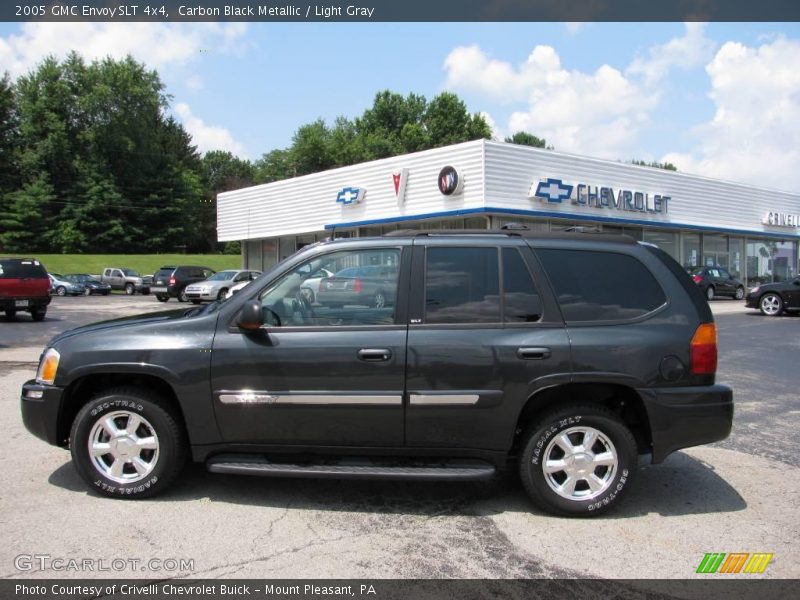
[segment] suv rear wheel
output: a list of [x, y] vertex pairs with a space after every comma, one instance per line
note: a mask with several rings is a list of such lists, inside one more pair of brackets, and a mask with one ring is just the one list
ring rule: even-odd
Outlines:
[[636, 442], [630, 430], [614, 413], [602, 406], [590, 405], [570, 405], [546, 414], [528, 428], [522, 440], [523, 446], [519, 467], [521, 480], [529, 496], [541, 508], [549, 512], [570, 516], [592, 516], [603, 513], [616, 505], [630, 485], [637, 466], [638, 459]]
[[45, 308], [34, 308], [30, 310], [33, 321], [39, 322], [43, 321], [46, 315], [47, 309]]
[[16, 314], [16, 310], [12, 309], [7, 309], [3, 312], [5, 312], [6, 319], [9, 321], [13, 321], [15, 318]]
[[80, 410], [72, 425], [70, 440], [72, 458], [81, 477], [99, 493], [109, 497], [142, 498], [155, 495], [170, 485], [178, 475], [186, 459], [186, 440], [182, 429], [173, 415], [159, 404], [158, 396], [137, 388], [117, 388], [103, 392], [94, 398]]
[[179, 302], [186, 302], [188, 301], [188, 297], [186, 293], [186, 289], [184, 286], [184, 288], [179, 291], [181, 292], [178, 292], [177, 298]]

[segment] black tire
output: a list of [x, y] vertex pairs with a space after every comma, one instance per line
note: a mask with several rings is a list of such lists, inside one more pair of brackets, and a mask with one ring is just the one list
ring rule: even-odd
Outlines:
[[187, 302], [188, 298], [186, 294], [186, 289], [184, 288], [178, 292], [177, 297], [178, 301], [181, 302]]
[[[178, 418], [162, 404], [161, 398], [150, 391], [138, 388], [122, 387], [103, 391], [82, 407], [73, 421], [70, 437], [70, 450], [75, 467], [80, 475], [92, 489], [105, 496], [128, 499], [151, 497], [165, 490], [178, 476], [186, 460], [187, 452], [186, 436]], [[136, 480], [132, 463], [123, 461], [123, 471], [120, 478], [134, 477], [130, 483], [114, 480], [97, 466], [89, 451], [90, 438], [94, 428], [104, 417], [118, 415], [114, 421], [116, 426], [121, 428], [130, 422], [125, 415], [136, 415], [143, 423], [134, 435], [144, 432], [144, 437], [154, 432], [157, 439], [157, 450], [141, 450], [137, 456], [145, 460], [149, 457], [152, 462], [151, 470]], [[97, 460], [105, 463], [112, 463], [116, 460], [110, 452]], [[105, 429], [98, 435], [108, 436]], [[125, 432], [122, 438], [127, 438], [130, 432]]]
[[707, 300], [710, 301], [714, 299], [715, 295], [715, 290], [714, 286], [710, 285], [706, 288], [705, 292]]
[[217, 296], [217, 300], [224, 300], [227, 294], [228, 290], [228, 288], [223, 288], [218, 292]]
[[158, 301], [162, 302], [166, 302], [169, 300], [169, 296], [157, 294], [155, 296]]
[[144, 295], [150, 295], [150, 288], [144, 288], [141, 290], [141, 294]]
[[760, 297], [759, 302], [759, 309], [763, 315], [771, 317], [777, 317], [784, 311], [784, 304], [781, 296], [772, 292], [768, 292]]
[[[535, 420], [523, 434], [519, 470], [524, 488], [535, 504], [547, 512], [567, 516], [589, 517], [603, 513], [617, 505], [631, 485], [637, 469], [638, 459], [636, 442], [630, 430], [613, 412], [600, 405], [568, 405], [548, 413]], [[561, 447], [556, 441], [563, 432], [571, 431], [566, 437], [578, 447], [582, 444], [583, 436], [580, 430], [592, 430], [599, 434], [590, 448], [589, 455], [610, 452], [609, 441], [616, 455], [616, 462], [613, 466], [598, 466], [588, 472], [605, 481], [593, 496], [587, 480], [576, 477], [578, 484], [574, 486], [573, 497], [564, 497], [551, 486], [567, 484], [568, 475], [566, 471], [554, 472], [548, 476], [544, 473], [544, 461], [557, 456]], [[584, 450], [571, 454], [584, 460], [587, 454]], [[564, 451], [562, 459], [568, 455]], [[588, 495], [585, 499], [580, 494]]]
[[3, 312], [5, 312], [5, 316], [7, 321], [14, 321], [16, 316], [16, 310], [10, 309], [8, 309]]
[[743, 286], [738, 286], [734, 294], [734, 298], [737, 300], [743, 300], [745, 295], [745, 290]]
[[42, 308], [35, 308], [31, 309], [31, 316], [34, 322], [40, 322], [44, 320], [47, 311], [46, 306]]
[[201, 300], [197, 300], [193, 299], [192, 298], [191, 303], [197, 305], [201, 304], [202, 301]]
[[56, 288], [56, 295], [61, 296], [66, 296], [67, 292], [65, 287], [64, 286], [60, 286]]
[[134, 295], [135, 293], [135, 287], [132, 283], [127, 283], [124, 288], [125, 294], [128, 295]]
[[110, 291], [105, 291], [101, 292], [103, 296], [108, 296], [110, 293]]

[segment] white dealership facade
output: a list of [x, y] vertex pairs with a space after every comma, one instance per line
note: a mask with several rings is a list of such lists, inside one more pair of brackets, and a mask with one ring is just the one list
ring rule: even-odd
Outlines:
[[359, 237], [379, 235], [398, 229], [486, 229], [519, 222], [536, 231], [553, 231], [579, 226], [629, 235], [662, 247], [686, 267], [709, 265], [722, 266], [749, 285], [787, 279], [798, 274], [798, 243], [800, 239], [800, 195], [786, 192], [647, 167], [486, 140], [475, 141], [368, 162], [219, 194], [217, 204], [219, 241], [242, 241], [243, 267], [266, 270], [304, 245], [331, 237]]

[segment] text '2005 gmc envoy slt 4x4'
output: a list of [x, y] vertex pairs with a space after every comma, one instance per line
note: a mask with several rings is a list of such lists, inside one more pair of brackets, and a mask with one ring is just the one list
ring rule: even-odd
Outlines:
[[[678, 449], [721, 440], [730, 435], [733, 413], [732, 390], [715, 382], [717, 339], [712, 314], [700, 290], [678, 264], [662, 250], [627, 237], [577, 232], [542, 234], [512, 229], [497, 231], [401, 231], [381, 237], [336, 240], [308, 246], [271, 269], [232, 298], [204, 306], [107, 321], [67, 331], [52, 340], [42, 355], [36, 379], [24, 384], [21, 399], [23, 420], [30, 432], [54, 445], [69, 447], [77, 470], [91, 488], [113, 498], [142, 498], [164, 491], [176, 478], [188, 456], [218, 473], [297, 477], [475, 480], [516, 468], [529, 496], [543, 510], [562, 515], [597, 515], [618, 504], [635, 479], [639, 454], [657, 463]], [[320, 291], [312, 297], [302, 292], [304, 281], [313, 277]], [[365, 266], [380, 267], [381, 277], [363, 276]], [[338, 290], [370, 291], [344, 297]]]

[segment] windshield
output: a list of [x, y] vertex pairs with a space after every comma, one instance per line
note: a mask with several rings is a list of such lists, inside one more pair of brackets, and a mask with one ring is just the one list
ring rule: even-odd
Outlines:
[[140, 276], [138, 272], [134, 270], [130, 269], [122, 269], [123, 272], [125, 276], [135, 277], [139, 277]]
[[218, 272], [206, 280], [210, 281], [221, 281], [233, 279], [233, 277], [239, 272], [234, 270], [228, 271], [222, 271]]

